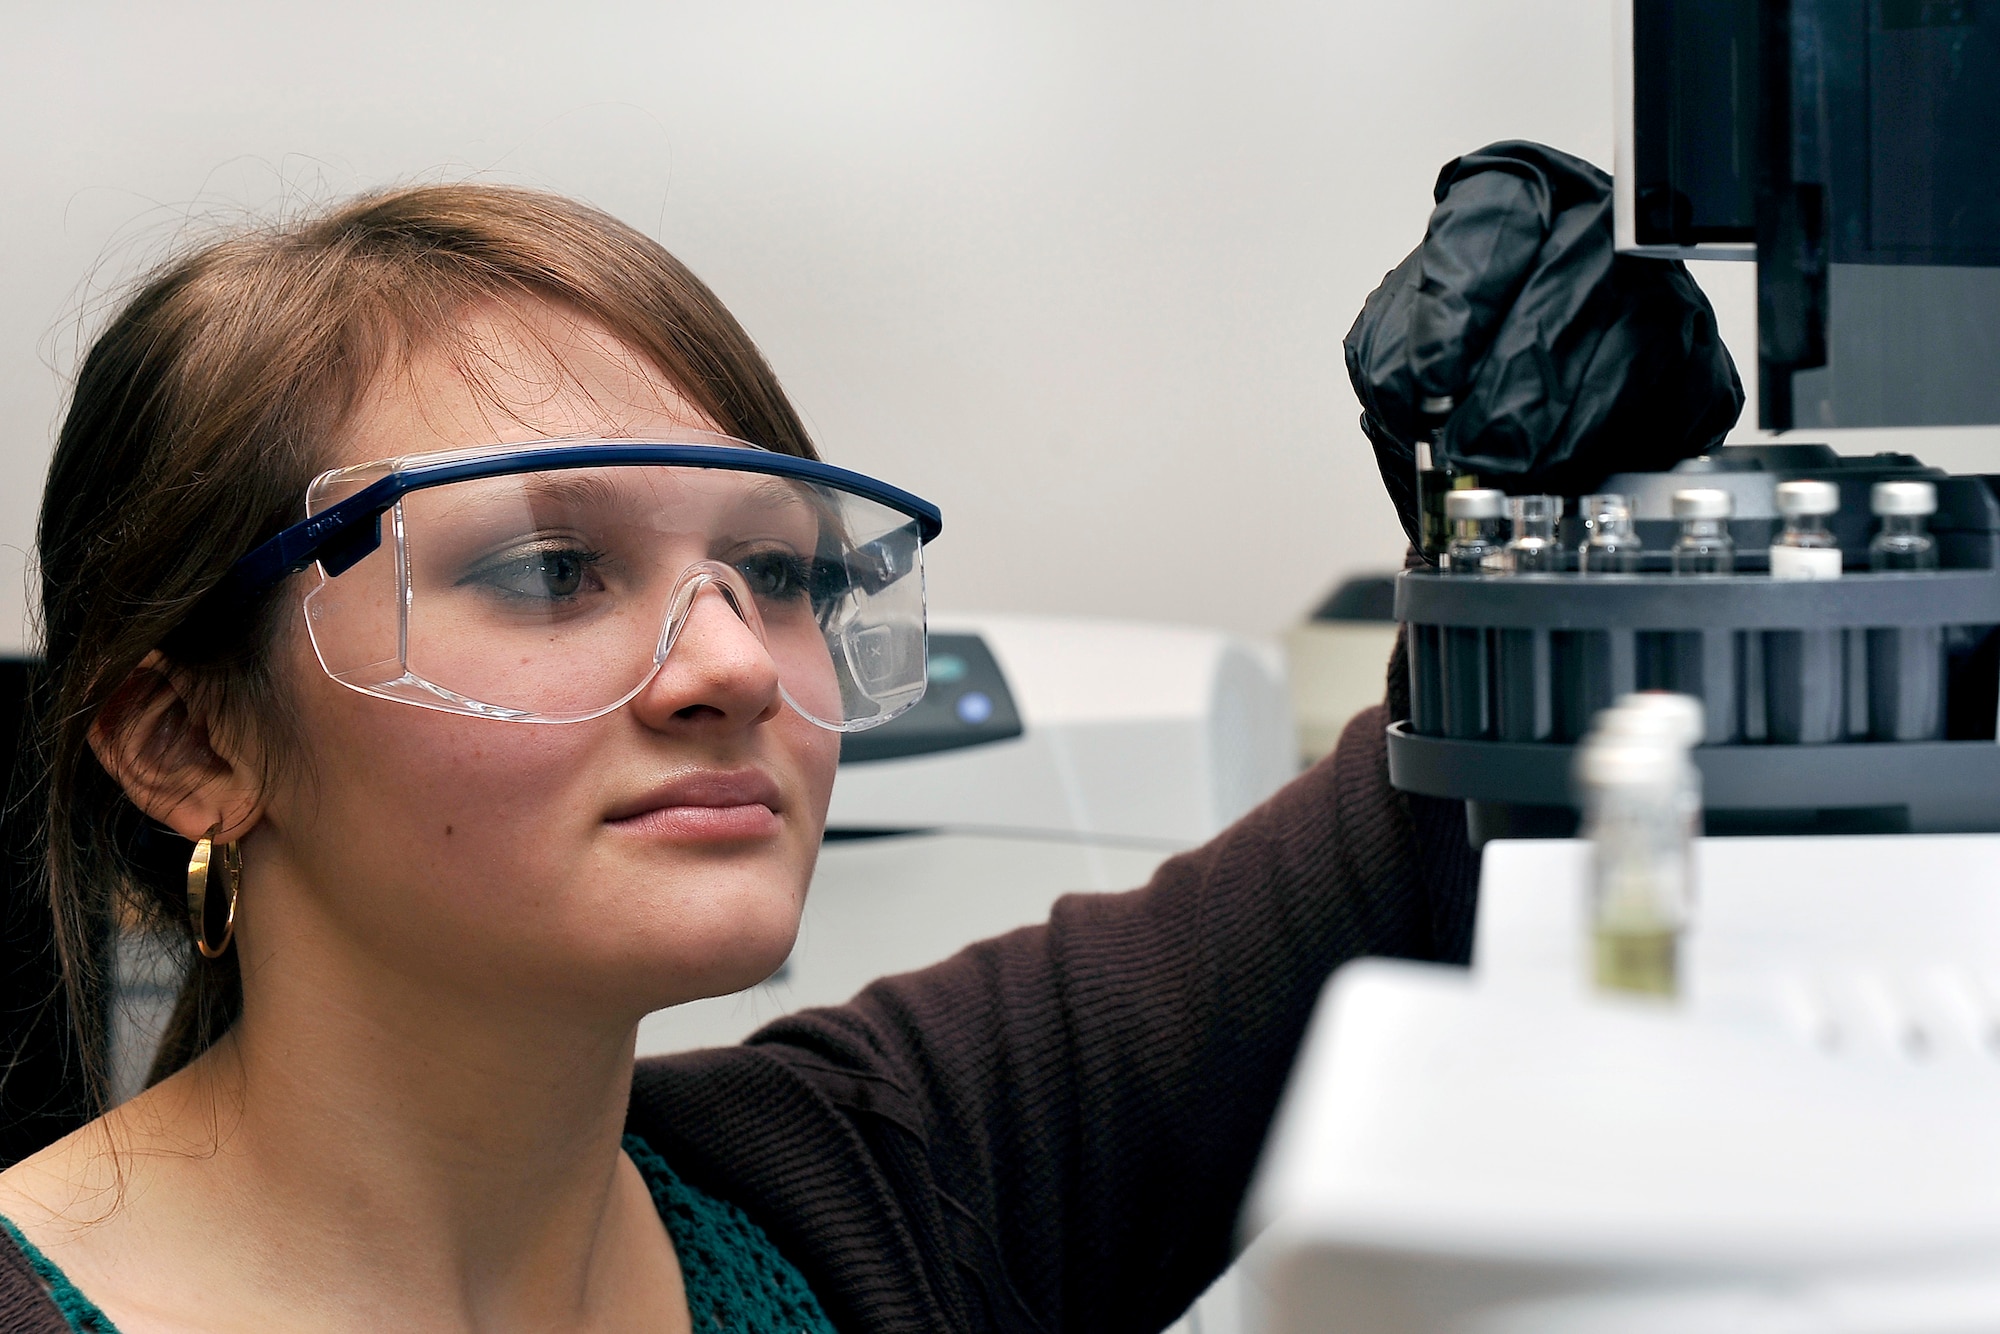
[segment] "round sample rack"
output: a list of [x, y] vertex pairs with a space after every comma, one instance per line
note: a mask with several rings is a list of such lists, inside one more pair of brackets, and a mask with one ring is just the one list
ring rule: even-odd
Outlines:
[[[1699, 697], [1706, 710], [1706, 736], [1695, 754], [1713, 829], [1719, 812], [1772, 814], [1869, 813], [1857, 828], [1959, 831], [2000, 829], [2000, 745], [1994, 741], [1996, 688], [2000, 681], [2000, 573], [1988, 567], [1854, 574], [1827, 581], [1780, 580], [1759, 574], [1685, 578], [1662, 574], [1450, 574], [1428, 569], [1405, 572], [1397, 582], [1396, 617], [1407, 626], [1412, 715], [1388, 736], [1391, 781], [1403, 790], [1505, 808], [1569, 808], [1571, 752], [1597, 712], [1633, 689], [1671, 689]], [[1744, 829], [1788, 827], [1781, 819], [1743, 821]]]

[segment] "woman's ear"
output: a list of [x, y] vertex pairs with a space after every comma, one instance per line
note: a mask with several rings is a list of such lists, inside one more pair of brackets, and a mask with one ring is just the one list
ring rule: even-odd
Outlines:
[[219, 840], [234, 842], [250, 830], [261, 816], [261, 770], [244, 744], [204, 707], [186, 677], [173, 671], [157, 650], [146, 657], [118, 687], [90, 727], [89, 742], [100, 763], [141, 811], [193, 842], [220, 824]]

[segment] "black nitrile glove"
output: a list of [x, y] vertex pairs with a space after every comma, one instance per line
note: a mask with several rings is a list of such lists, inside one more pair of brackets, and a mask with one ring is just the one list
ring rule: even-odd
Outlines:
[[1745, 396], [1709, 304], [1681, 262], [1614, 254], [1611, 178], [1589, 163], [1539, 144], [1503, 141], [1444, 166], [1426, 238], [1369, 297], [1344, 343], [1348, 368], [1383, 477], [1413, 542], [1419, 541], [1414, 445], [1432, 432], [1444, 399], [1453, 404], [1434, 438], [1437, 462], [1510, 491], [1576, 495], [1593, 490], [1613, 472], [1661, 470], [1716, 445], [1738, 418]]

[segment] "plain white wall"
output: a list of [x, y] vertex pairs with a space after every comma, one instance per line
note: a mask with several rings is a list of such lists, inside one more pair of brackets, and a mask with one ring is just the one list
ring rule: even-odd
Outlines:
[[[587, 198], [659, 237], [717, 289], [764, 347], [830, 458], [901, 483], [941, 504], [948, 527], [931, 554], [935, 606], [1163, 618], [1268, 634], [1293, 620], [1343, 573], [1396, 565], [1403, 544], [1358, 428], [1339, 343], [1369, 289], [1422, 235], [1434, 173], [1446, 158], [1503, 136], [1538, 139], [1610, 163], [1609, 0], [1251, 0], [1205, 5], [1109, 0], [998, 0], [959, 4], [774, 0], [276, 6], [193, 0], [174, 6], [10, 5], [0, 97], [0, 648], [16, 636], [22, 565], [67, 375], [118, 284], [166, 247], [233, 217], [303, 207], [385, 182], [474, 177], [543, 185]], [[1730, 337], [1748, 349], [1748, 266], [1738, 266]]]

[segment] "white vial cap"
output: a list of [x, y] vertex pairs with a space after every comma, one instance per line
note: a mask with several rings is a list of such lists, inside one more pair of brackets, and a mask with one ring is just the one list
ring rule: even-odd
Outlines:
[[1701, 743], [1706, 730], [1706, 712], [1700, 700], [1686, 694], [1657, 690], [1650, 690], [1622, 695], [1613, 708], [1599, 713], [1593, 721], [1593, 733], [1604, 736], [1655, 737], [1691, 748]]
[[1935, 513], [1937, 506], [1936, 488], [1930, 481], [1888, 481], [1876, 483], [1871, 490], [1871, 506], [1873, 513], [1879, 516], [1927, 516]]
[[1701, 488], [1676, 491], [1672, 498], [1672, 514], [1677, 519], [1727, 519], [1733, 513], [1733, 497], [1725, 490]]
[[1450, 491], [1445, 494], [1446, 518], [1454, 521], [1498, 519], [1504, 516], [1506, 496], [1501, 490], [1488, 488], [1472, 488]]
[[1680, 784], [1685, 761], [1679, 748], [1665, 738], [1657, 736], [1612, 736], [1596, 735], [1578, 748], [1574, 762], [1573, 775], [1584, 788], [1601, 790], [1608, 788], [1649, 788], [1668, 792]]
[[1795, 480], [1781, 483], [1776, 487], [1776, 506], [1780, 514], [1787, 516], [1808, 516], [1833, 514], [1839, 510], [1839, 490], [1833, 483], [1816, 480]]

